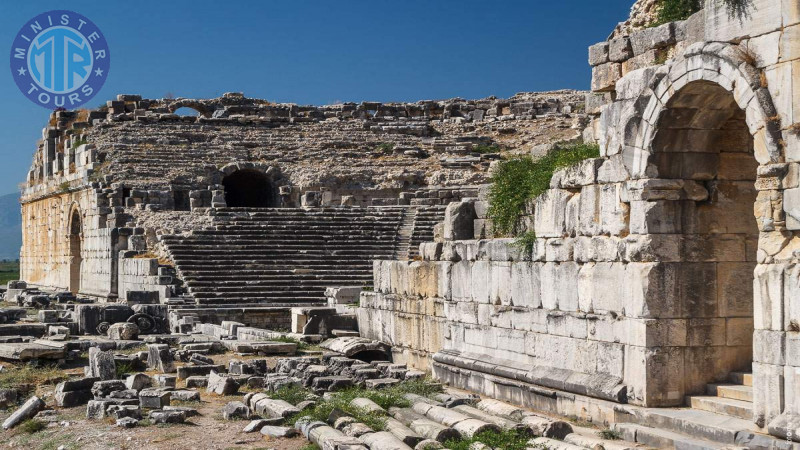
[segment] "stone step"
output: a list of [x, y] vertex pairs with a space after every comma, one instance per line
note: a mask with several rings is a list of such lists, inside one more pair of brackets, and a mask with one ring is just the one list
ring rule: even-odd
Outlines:
[[731, 372], [729, 375], [729, 381], [732, 383], [752, 387], [752, 373], [746, 372]]
[[745, 420], [752, 420], [753, 416], [752, 408], [753, 406], [751, 402], [713, 396], [690, 396], [689, 401], [691, 408], [729, 416], [739, 418]]
[[707, 387], [707, 394], [724, 398], [738, 400], [748, 402], [753, 402], [753, 389], [751, 386], [747, 386], [735, 384], [709, 384]]
[[759, 430], [753, 421], [698, 409], [682, 408], [645, 408], [638, 411], [633, 417], [634, 421], [640, 425], [681, 433], [695, 439], [702, 439], [722, 443], [735, 444], [737, 435], [743, 432], [758, 432]]
[[728, 448], [728, 445], [716, 443], [711, 441], [692, 438], [685, 435], [670, 431], [631, 423], [615, 423], [611, 427], [620, 432], [624, 440], [640, 443], [652, 448], [665, 449], [708, 450]]

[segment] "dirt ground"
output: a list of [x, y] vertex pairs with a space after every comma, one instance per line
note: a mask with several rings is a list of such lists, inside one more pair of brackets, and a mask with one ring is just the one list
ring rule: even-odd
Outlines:
[[[264, 438], [259, 432], [243, 434], [242, 429], [249, 422], [245, 420], [223, 421], [221, 414], [222, 407], [229, 401], [241, 401], [247, 389], [242, 389], [240, 394], [228, 396], [207, 395], [204, 389], [200, 388], [201, 402], [172, 402], [173, 405], [196, 408], [201, 415], [189, 418], [185, 424], [151, 425], [125, 429], [117, 427], [112, 419], [98, 420], [85, 419], [86, 405], [70, 408], [56, 408], [52, 395], [55, 385], [37, 386], [36, 393], [57, 413], [45, 429], [31, 434], [25, 432], [18, 428], [7, 431], [0, 431], [0, 449], [55, 450], [91, 450], [98, 449], [139, 450], [197, 450], [254, 449], [298, 450], [309, 444], [302, 436], [289, 439]], [[251, 359], [230, 354], [212, 356], [216, 363], [225, 364], [230, 358]], [[74, 367], [64, 371], [75, 376], [82, 373], [82, 367]], [[6, 419], [14, 410], [0, 411], [0, 422]], [[271, 367], [277, 358], [269, 358]], [[178, 389], [186, 384], [179, 380]], [[6, 370], [13, 369], [7, 363]]]

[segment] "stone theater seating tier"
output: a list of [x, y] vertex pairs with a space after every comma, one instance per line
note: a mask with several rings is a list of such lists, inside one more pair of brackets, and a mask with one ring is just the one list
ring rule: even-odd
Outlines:
[[372, 286], [372, 260], [392, 258], [396, 255], [399, 236], [398, 231], [407, 215], [421, 218], [412, 222], [412, 245], [416, 236], [432, 236], [433, 224], [443, 216], [443, 209], [435, 207], [406, 208], [402, 207], [369, 207], [363, 208], [268, 209], [227, 208], [216, 211], [214, 226], [193, 232], [190, 236], [163, 236], [162, 239], [191, 295], [198, 303], [261, 303], [288, 304], [308, 302], [323, 302], [325, 287], [347, 285]]

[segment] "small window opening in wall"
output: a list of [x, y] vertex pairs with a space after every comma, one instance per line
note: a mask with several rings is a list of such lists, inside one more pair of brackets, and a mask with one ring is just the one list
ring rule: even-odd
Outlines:
[[174, 209], [177, 211], [190, 211], [190, 202], [188, 192], [185, 190], [173, 190]]
[[123, 188], [123, 200], [129, 198], [131, 194], [131, 188]]

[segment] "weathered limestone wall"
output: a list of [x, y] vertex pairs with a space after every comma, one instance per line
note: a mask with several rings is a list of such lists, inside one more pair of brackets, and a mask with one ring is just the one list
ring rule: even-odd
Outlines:
[[[728, 191], [746, 188], [748, 180], [754, 180], [756, 199], [752, 202], [759, 231], [755, 272], [746, 279], [753, 279], [754, 340], [752, 369], [754, 376], [754, 422], [769, 427], [770, 432], [785, 437], [788, 428], [799, 423], [800, 367], [794, 346], [798, 335], [797, 260], [795, 250], [800, 244], [797, 195], [800, 141], [796, 132], [800, 108], [797, 94], [800, 90], [800, 49], [797, 45], [800, 28], [800, 7], [795, 0], [753, 0], [742, 17], [732, 17], [720, 2], [707, 1], [704, 11], [673, 29], [696, 30], [686, 33], [688, 45], [674, 43], [674, 58], [657, 68], [643, 68], [625, 73], [626, 62], [615, 62], [612, 50], [626, 39], [608, 42], [607, 63], [595, 58], [595, 87], [603, 87], [617, 102], [600, 108], [601, 114], [591, 127], [605, 157], [621, 159], [633, 178], [666, 174], [672, 161], [685, 161], [698, 141], [694, 128], [716, 129], [734, 137], [734, 128], [715, 121], [707, 113], [677, 127], [676, 115], [669, 113], [691, 102], [692, 94], [709, 105], [719, 105], [730, 101], [717, 93], [724, 89], [743, 113], [736, 130], [747, 130], [752, 139], [757, 168], [735, 148], [745, 138], [729, 139], [723, 144], [734, 152], [717, 161], [718, 167], [738, 172], [738, 176], [728, 183]], [[662, 53], [670, 44], [658, 39], [655, 30], [642, 30], [627, 37], [632, 49], [644, 48], [643, 43], [655, 43]], [[666, 150], [664, 136], [675, 146], [684, 146], [684, 151], [659, 158], [655, 152]], [[730, 207], [745, 215], [747, 194]], [[703, 132], [699, 147], [708, 149], [709, 132]], [[733, 292], [743, 297], [750, 294], [743, 286], [734, 286]], [[683, 136], [664, 132], [663, 128], [683, 128]], [[734, 224], [735, 214], [725, 219]], [[601, 45], [595, 48], [595, 54], [602, 53]], [[703, 24], [702, 34], [697, 32], [699, 23]], [[744, 271], [735, 278], [742, 281]], [[706, 164], [695, 159], [701, 168]]]
[[[110, 276], [112, 268], [112, 250], [116, 238], [97, 214], [98, 207], [94, 189], [82, 189], [26, 202], [22, 204], [23, 236], [23, 244], [20, 255], [21, 277], [32, 284], [46, 286], [62, 290], [69, 290], [73, 287], [70, 282], [70, 267], [76, 264], [80, 266], [80, 292], [89, 295], [107, 296], [113, 288]], [[70, 227], [76, 211], [80, 219], [80, 254], [73, 255], [70, 246]]]
[[159, 296], [159, 300], [163, 303], [165, 299], [169, 298], [172, 293], [171, 288], [172, 276], [161, 275], [159, 268], [159, 262], [157, 258], [135, 257], [119, 258], [118, 283], [118, 294], [120, 299], [127, 299], [127, 295], [129, 291], [139, 291], [158, 292]]
[[[501, 241], [446, 242], [441, 250], [424, 249], [422, 263], [382, 262], [376, 264], [376, 292], [363, 294], [359, 317], [362, 331], [398, 346], [401, 357], [425, 367], [433, 354], [433, 370], [445, 378], [488, 393], [499, 393], [503, 385], [524, 379], [533, 385], [554, 387], [544, 368], [623, 378], [629, 402], [650, 406], [682, 406], [686, 394], [702, 392], [705, 383], [722, 379], [729, 370], [754, 370], [754, 421], [782, 437], [800, 421], [799, 298], [800, 200], [800, 100], [800, 38], [800, 7], [795, 0], [753, 0], [743, 17], [730, 16], [722, 3], [708, 0], [704, 10], [688, 20], [624, 34], [590, 48], [593, 94], [587, 97], [587, 112], [596, 116], [583, 136], [600, 144], [601, 156], [555, 174], [550, 189], [528, 207], [519, 227], [538, 236], [530, 257], [498, 249]], [[474, 235], [479, 237], [490, 224], [485, 221], [485, 205], [477, 202]], [[561, 389], [578, 393], [579, 387], [568, 382]]]

